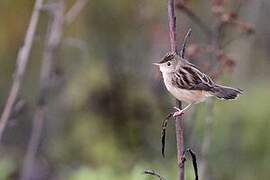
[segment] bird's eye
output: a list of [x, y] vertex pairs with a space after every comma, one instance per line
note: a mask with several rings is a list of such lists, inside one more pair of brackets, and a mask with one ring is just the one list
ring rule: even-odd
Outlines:
[[167, 62], [167, 66], [170, 66], [172, 64], [169, 62]]

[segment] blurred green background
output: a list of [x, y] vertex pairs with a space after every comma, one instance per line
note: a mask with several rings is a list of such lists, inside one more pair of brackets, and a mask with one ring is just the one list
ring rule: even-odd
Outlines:
[[[55, 66], [56, 82], [50, 93], [46, 122], [43, 131], [41, 141], [36, 158], [33, 179], [104, 180], [150, 180], [155, 178], [141, 174], [144, 169], [154, 169], [169, 180], [176, 179], [177, 173], [175, 133], [173, 120], [169, 122], [165, 160], [161, 155], [160, 138], [161, 122], [174, 105], [174, 100], [165, 89], [159, 72], [151, 63], [158, 61], [169, 49], [166, 0], [89, 0], [87, 5], [72, 24], [65, 29]], [[270, 45], [269, 0], [242, 0], [243, 4], [239, 10], [239, 17], [253, 26], [255, 34], [241, 37], [239, 30], [229, 29], [220, 41], [235, 39], [222, 50], [237, 63], [232, 72], [224, 72], [217, 82], [244, 89], [244, 94], [236, 101], [214, 101], [212, 124], [207, 126], [207, 117], [211, 116], [208, 103], [202, 103], [193, 107], [192, 111], [185, 115], [185, 138], [186, 147], [190, 147], [197, 153], [199, 165], [202, 161], [207, 163], [207, 179], [220, 180], [246, 180], [269, 179], [270, 143], [270, 70], [269, 51]], [[22, 104], [20, 111], [12, 114], [4, 134], [0, 151], [0, 179], [19, 179], [23, 162], [32, 127], [32, 119], [37, 100], [41, 58], [49, 15], [44, 10], [42, 13], [22, 88], [16, 106]], [[0, 108], [2, 112], [12, 81], [18, 50], [22, 44], [34, 4], [34, 0], [0, 0]], [[191, 40], [192, 44], [205, 44], [206, 40], [200, 28], [184, 13], [177, 9], [177, 39], [180, 45], [186, 30], [191, 26], [193, 33]], [[213, 21], [211, 10], [211, 1], [191, 0], [188, 5], [211, 28]], [[187, 180], [194, 179], [191, 162], [187, 161]], [[202, 150], [206, 136], [210, 136], [210, 142], [204, 155]], [[228, 1], [226, 9], [233, 9], [238, 1]], [[65, 1], [67, 10], [74, 1]], [[205, 56], [197, 60], [204, 64]]]

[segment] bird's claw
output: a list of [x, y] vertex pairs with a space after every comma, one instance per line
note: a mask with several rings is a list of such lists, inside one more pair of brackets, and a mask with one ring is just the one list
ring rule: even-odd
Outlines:
[[176, 107], [173, 108], [176, 109], [176, 112], [174, 112], [173, 117], [175, 117], [180, 116], [184, 114], [183, 110], [180, 109]]

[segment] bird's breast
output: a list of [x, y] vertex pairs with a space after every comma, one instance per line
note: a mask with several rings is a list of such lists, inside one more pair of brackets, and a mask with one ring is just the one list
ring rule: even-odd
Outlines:
[[163, 74], [164, 82], [167, 89], [175, 98], [181, 101], [183, 101], [189, 103], [198, 103], [204, 101], [210, 94], [204, 91], [198, 90], [192, 90], [182, 89], [172, 84], [172, 76], [169, 75], [171, 74]]

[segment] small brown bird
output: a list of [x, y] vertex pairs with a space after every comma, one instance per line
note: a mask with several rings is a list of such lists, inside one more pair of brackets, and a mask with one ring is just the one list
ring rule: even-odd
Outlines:
[[214, 96], [220, 99], [228, 100], [235, 99], [242, 93], [242, 90], [229, 87], [223, 86], [217, 84], [208, 76], [200, 71], [197, 67], [181, 57], [175, 53], [169, 53], [158, 63], [152, 63], [159, 67], [163, 77], [165, 85], [168, 91], [177, 99], [185, 102], [189, 104], [182, 110], [176, 107], [174, 107], [177, 111], [172, 115], [175, 117], [181, 115], [193, 105], [203, 101], [209, 97]]

